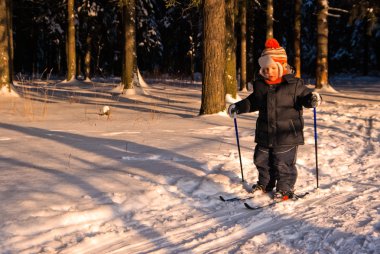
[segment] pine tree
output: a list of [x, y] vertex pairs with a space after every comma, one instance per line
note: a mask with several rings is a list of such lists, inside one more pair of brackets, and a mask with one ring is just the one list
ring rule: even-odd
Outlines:
[[301, 25], [301, 10], [302, 0], [295, 0], [294, 11], [295, 20], [294, 25], [294, 64], [295, 72], [296, 70], [295, 76], [300, 78], [301, 76]]
[[75, 1], [73, 0], [68, 0], [68, 4], [67, 5], [68, 9], [67, 16], [67, 36], [66, 40], [67, 50], [67, 81], [69, 81], [76, 78], [76, 46], [75, 25], [75, 7], [74, 5]]
[[247, 4], [247, 37], [246, 35], [247, 41], [247, 82], [251, 82], [254, 80], [255, 72], [255, 65], [256, 65], [254, 57], [254, 52], [255, 46], [254, 48], [255, 30], [254, 22], [255, 20], [255, 10], [254, 1], [248, 1]]
[[225, 26], [220, 24], [225, 24], [225, 5], [224, 1], [216, 0], [205, 0], [203, 7], [204, 20], [203, 27], [204, 44], [203, 45], [203, 69], [202, 92], [202, 101], [200, 110], [200, 114], [211, 114], [219, 112], [225, 109], [225, 88], [224, 84], [225, 66]]
[[225, 23], [226, 25], [226, 66], [225, 77], [226, 93], [231, 95], [234, 98], [236, 98], [237, 92], [237, 81], [236, 76], [237, 78], [236, 67], [236, 51], [237, 39], [235, 35], [235, 19], [237, 7], [237, 0], [227, 0], [226, 3], [226, 15], [225, 13], [226, 19]]
[[329, 86], [328, 81], [328, 0], [318, 0], [319, 10], [317, 16], [317, 55], [316, 78], [316, 88], [321, 89], [321, 88]]
[[266, 39], [273, 38], [273, 4], [273, 0], [267, 0], [267, 7], [266, 24]]
[[10, 0], [1, 0], [0, 3], [0, 60], [1, 58], [0, 65], [0, 89], [1, 93], [10, 93], [11, 91], [12, 74], [11, 73], [11, 54], [10, 35], [11, 31], [9, 22], [10, 8]]
[[122, 84], [124, 90], [129, 89], [133, 89], [135, 85], [137, 77], [136, 44], [135, 32], [136, 16], [136, 5], [135, 0], [122, 0], [123, 29], [123, 36], [124, 40], [123, 49], [123, 54], [122, 77]]
[[240, 90], [243, 91], [247, 91], [248, 88], [247, 85], [247, 42], [246, 44], [247, 38], [247, 0], [242, 0], [240, 6], [240, 29], [241, 33], [240, 38], [241, 43], [240, 50], [241, 54], [240, 55], [240, 86]]

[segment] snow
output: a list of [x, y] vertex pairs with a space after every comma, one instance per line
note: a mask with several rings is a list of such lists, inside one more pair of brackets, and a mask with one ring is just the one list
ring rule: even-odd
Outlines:
[[6, 86], [4, 84], [4, 86], [0, 88], [0, 96], [16, 97], [20, 97], [19, 96], [10, 85]]
[[[306, 144], [299, 149], [297, 165], [299, 172], [296, 188], [299, 194], [308, 190], [311, 194], [296, 202], [284, 202], [259, 211], [250, 211], [238, 202], [221, 202], [218, 197], [248, 196], [247, 190], [257, 179], [257, 172], [252, 163], [256, 112], [238, 116], [242, 161], [246, 183], [242, 184], [233, 120], [224, 113], [198, 117], [202, 84], [178, 80], [149, 80], [149, 86], [144, 87], [150, 95], [138, 94], [129, 97], [112, 95], [107, 92], [119, 84], [117, 80], [78, 84], [62, 83], [57, 86], [51, 83], [37, 82], [33, 84], [17, 83], [16, 88], [24, 93], [24, 98], [0, 96], [0, 111], [2, 118], [0, 125], [1, 166], [0, 177], [0, 253], [11, 253], [380, 253], [380, 185], [379, 122], [380, 78], [337, 77], [331, 81], [337, 93], [323, 92], [323, 104], [317, 109], [319, 176], [320, 189], [316, 190], [313, 113], [309, 108], [304, 111]], [[269, 203], [271, 197], [264, 195], [248, 202], [253, 205]], [[108, 115], [98, 114], [106, 106], [113, 112]], [[250, 92], [240, 93], [239, 97], [245, 98]]]
[[243, 99], [243, 98], [240, 97], [238, 93], [236, 96], [236, 99], [234, 98], [233, 97], [231, 94], [226, 94], [225, 101], [226, 99], [226, 104], [232, 104], [237, 102]]

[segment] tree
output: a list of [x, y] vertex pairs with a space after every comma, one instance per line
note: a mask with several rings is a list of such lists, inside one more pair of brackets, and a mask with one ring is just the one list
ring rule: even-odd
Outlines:
[[[164, 32], [162, 26], [167, 19], [167, 14], [176, 14], [165, 8], [165, 7], [161, 1], [152, 0], [136, 1], [136, 26], [136, 38], [137, 62], [137, 66], [142, 69], [149, 69], [158, 71], [158, 65], [162, 62], [164, 49], [163, 44], [162, 32]], [[178, 40], [178, 37], [185, 39], [189, 37], [182, 35], [174, 35], [174, 29], [180, 30], [185, 32], [187, 30], [180, 25], [171, 23], [166, 29], [172, 37], [172, 40], [176, 40], [176, 43], [181, 43], [181, 40]], [[175, 19], [178, 23], [182, 19], [193, 19], [198, 21], [199, 19], [198, 15], [194, 15], [193, 9], [189, 9], [193, 13], [190, 15], [182, 15]], [[186, 67], [182, 64], [178, 64], [174, 61], [170, 61], [173, 65]], [[190, 26], [192, 26], [192, 22], [189, 20]], [[185, 57], [181, 58], [185, 60]], [[181, 57], [178, 57], [179, 60]]]
[[319, 89], [329, 86], [328, 79], [328, 19], [327, 21], [328, 15], [328, 0], [318, 0], [319, 10], [317, 14], [317, 48], [316, 81], [316, 88]]
[[[80, 52], [84, 52], [77, 57], [81, 60], [83, 56], [84, 68], [84, 77], [86, 81], [91, 81], [91, 68], [92, 50], [93, 38], [95, 30], [100, 30], [95, 21], [99, 16], [99, 12], [100, 6], [95, 2], [88, 0], [84, 0], [78, 9], [78, 13], [80, 25], [78, 38], [80, 47]], [[79, 74], [82, 71], [78, 63]], [[84, 37], [83, 39], [80, 37]], [[77, 61], [80, 63], [81, 61]]]
[[273, 38], [273, 4], [273, 0], [267, 0], [267, 8], [266, 25], [266, 39]]
[[13, 81], [12, 76], [13, 75], [12, 70], [13, 46], [12, 35], [12, 31], [11, 24], [12, 26], [11, 17], [12, 16], [11, 9], [11, 0], [2, 0], [0, 3], [0, 60], [1, 58], [0, 65], [0, 93], [5, 94], [14, 94], [14, 91], [11, 85]]
[[253, 80], [254, 78], [255, 69], [254, 52], [254, 44], [255, 28], [254, 24], [255, 18], [255, 10], [254, 1], [248, 1], [247, 4], [247, 13], [246, 11], [247, 17], [247, 36], [246, 34], [247, 42], [247, 73], [247, 81], [249, 82]]
[[74, 0], [68, 0], [68, 6], [67, 4], [68, 9], [67, 16], [67, 36], [66, 40], [67, 54], [67, 81], [69, 81], [76, 78], [76, 46], [75, 27], [75, 23]]
[[300, 78], [301, 76], [301, 10], [302, 0], [295, 0], [294, 11], [295, 20], [294, 21], [294, 64], [295, 72], [296, 70], [295, 76]]
[[[370, 51], [370, 44], [372, 35], [375, 28], [377, 23], [376, 11], [380, 11], [380, 5], [377, 9], [375, 2], [370, 1], [366, 0], [358, 0], [352, 7], [351, 14], [349, 20], [349, 24], [352, 25], [356, 23], [357, 26], [361, 27], [359, 34], [354, 34], [358, 37], [362, 37], [363, 39], [356, 38], [351, 45], [356, 47], [359, 52], [360, 57], [358, 60], [356, 57], [356, 61], [360, 63], [362, 70], [362, 75], [368, 75], [369, 70], [369, 66], [371, 62]], [[380, 63], [377, 64], [380, 66]]]
[[13, 71], [14, 59], [14, 51], [13, 32], [13, 20], [12, 16], [13, 8], [13, 4], [11, 0], [7, 0], [8, 10], [7, 9], [8, 25], [9, 29], [8, 30], [9, 41], [10, 61], [9, 68], [10, 66], [10, 74], [11, 84], [13, 83], [14, 69]]
[[123, 90], [129, 89], [133, 89], [137, 79], [137, 66], [136, 45], [135, 30], [136, 6], [135, 0], [122, 0], [123, 29], [123, 36], [124, 40], [123, 49], [122, 79]]
[[236, 67], [237, 67], [236, 62], [236, 51], [237, 39], [235, 35], [235, 20], [237, 5], [237, 0], [226, 0], [226, 11], [225, 15], [226, 19], [225, 23], [226, 27], [226, 66], [225, 75], [226, 93], [231, 95], [234, 98], [236, 98], [237, 92], [237, 81], [236, 76], [237, 78]]
[[240, 50], [241, 54], [240, 61], [240, 90], [243, 91], [247, 91], [247, 56], [247, 45], [246, 41], [247, 37], [247, 0], [243, 0], [241, 1], [240, 10], [240, 21], [241, 39]]
[[204, 0], [203, 13], [204, 17], [203, 30], [204, 41], [203, 46], [203, 60], [202, 93], [202, 101], [200, 110], [200, 114], [211, 114], [219, 112], [225, 109], [225, 89], [224, 85], [225, 65], [225, 26], [220, 24], [225, 24], [225, 5], [224, 1], [216, 0]]

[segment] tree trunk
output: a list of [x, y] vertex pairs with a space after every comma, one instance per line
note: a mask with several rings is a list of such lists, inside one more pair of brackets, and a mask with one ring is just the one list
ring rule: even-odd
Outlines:
[[90, 80], [91, 66], [91, 50], [92, 38], [90, 34], [90, 32], [88, 32], [86, 39], [86, 51], [84, 61], [85, 76], [85, 80], [89, 81]]
[[13, 33], [13, 21], [12, 17], [13, 9], [13, 5], [12, 0], [6, 0], [7, 8], [8, 25], [9, 41], [9, 74], [10, 84], [14, 83], [13, 82], [14, 72], [13, 68], [14, 58], [14, 52]]
[[123, 89], [134, 89], [134, 80], [137, 76], [136, 50], [135, 31], [135, 25], [136, 9], [135, 0], [123, 0], [123, 25], [124, 31], [123, 29], [124, 39], [123, 55], [122, 74], [122, 81]]
[[240, 18], [241, 38], [241, 45], [240, 52], [241, 50], [240, 67], [241, 71], [240, 72], [240, 90], [243, 91], [247, 91], [247, 57], [246, 59], [247, 54], [247, 50], [246, 35], [247, 37], [246, 27], [247, 21], [246, 23], [247, 17], [247, 0], [242, 0], [241, 3], [240, 14]]
[[74, 76], [78, 77], [81, 77], [82, 75], [82, 55], [83, 54], [79, 53], [76, 58], [77, 61], [76, 66], [76, 75]]
[[[192, 46], [190, 54], [190, 64], [191, 80], [194, 81], [195, 79], [194, 75], [195, 69], [195, 63], [194, 59], [195, 55], [195, 48], [196, 47]], [[193, 41], [191, 41], [192, 45], [194, 45]]]
[[295, 10], [294, 36], [294, 64], [295, 72], [296, 70], [295, 76], [299, 78], [301, 77], [301, 46], [300, 48], [301, 42], [301, 10], [302, 0], [295, 0], [295, 7], [294, 12]]
[[328, 81], [328, 24], [327, 20], [328, 8], [328, 0], [318, 0], [319, 10], [317, 17], [317, 31], [318, 35], [317, 40], [317, 54], [316, 77], [316, 88], [319, 89], [329, 86]]
[[362, 74], [365, 76], [367, 76], [369, 71], [370, 53], [369, 55], [369, 45], [371, 34], [371, 29], [369, 29], [370, 25], [370, 21], [369, 23], [367, 18], [366, 20], [364, 20], [364, 43], [363, 48], [364, 46], [364, 50], [362, 62]]
[[62, 68], [61, 66], [63, 65], [62, 62], [61, 50], [61, 46], [59, 45], [57, 45], [57, 60], [56, 58], [57, 64], [57, 72], [58, 74], [62, 74]]
[[226, 70], [225, 75], [226, 93], [231, 95], [235, 99], [237, 94], [237, 89], [236, 56], [236, 45], [237, 45], [235, 33], [235, 9], [237, 5], [237, 0], [226, 0], [226, 14], [225, 12], [226, 20], [225, 22], [226, 26]]
[[255, 10], [254, 5], [254, 1], [248, 1], [247, 4], [247, 13], [246, 11], [247, 17], [247, 80], [248, 82], [252, 82], [255, 78], [255, 70], [254, 51], [254, 30], [255, 32], [254, 25], [254, 14]]
[[10, 71], [11, 71], [10, 64], [10, 51], [11, 53], [9, 42], [10, 42], [9, 35], [10, 34], [9, 20], [8, 16], [9, 12], [9, 4], [8, 0], [7, 1], [1, 0], [0, 3], [0, 60], [1, 58], [0, 65], [0, 91], [4, 91], [3, 88], [7, 88], [10, 93], [11, 74]]
[[273, 0], [267, 0], [267, 8], [266, 25], [266, 29], [267, 27], [266, 34], [266, 39], [273, 38]]
[[202, 101], [200, 110], [200, 114], [212, 114], [225, 110], [225, 88], [224, 84], [225, 70], [225, 63], [226, 59], [225, 52], [225, 25], [220, 25], [225, 23], [225, 2], [218, 0], [205, 0], [203, 8], [204, 21], [203, 26], [203, 34], [204, 38], [203, 43], [203, 60]]
[[68, 0], [68, 15], [67, 19], [68, 23], [67, 32], [67, 37], [66, 41], [67, 45], [67, 81], [69, 81], [73, 79], [75, 79], [76, 71], [76, 54], [75, 27], [74, 0]]

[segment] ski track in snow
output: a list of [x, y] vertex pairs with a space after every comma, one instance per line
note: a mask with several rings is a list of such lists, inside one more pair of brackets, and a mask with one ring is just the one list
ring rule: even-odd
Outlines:
[[[296, 186], [299, 192], [308, 191], [312, 193], [297, 202], [283, 202], [271, 208], [254, 211], [245, 209], [242, 202], [221, 202], [217, 196], [248, 196], [240, 181], [240, 168], [233, 127], [224, 126], [189, 128], [184, 141], [194, 138], [215, 140], [220, 144], [208, 149], [207, 144], [165, 154], [158, 154], [156, 150], [145, 152], [128, 147], [125, 155], [115, 158], [122, 165], [137, 165], [148, 162], [183, 169], [182, 173], [158, 175], [153, 171], [136, 169], [125, 172], [117, 172], [116, 178], [122, 176], [128, 187], [125, 192], [106, 191], [113, 186], [97, 186], [102, 191], [95, 194], [95, 189], [89, 193], [65, 198], [61, 198], [58, 186], [51, 194], [35, 191], [26, 198], [18, 197], [15, 201], [30, 212], [15, 218], [6, 213], [1, 221], [0, 242], [1, 253], [217, 253], [380, 253], [380, 203], [379, 190], [380, 142], [379, 105], [326, 101], [318, 111], [319, 173], [320, 190], [315, 189], [314, 131], [311, 110], [305, 110], [305, 145], [300, 148], [298, 162], [299, 177]], [[241, 124], [240, 137], [245, 178], [252, 183], [257, 179], [257, 173], [252, 164], [253, 138], [252, 121], [258, 116], [253, 113], [238, 119]], [[135, 134], [139, 132], [121, 129], [113, 132], [97, 132], [101, 137], [116, 137]], [[45, 135], [51, 138], [68, 138], [73, 142], [80, 140], [75, 136], [66, 137], [63, 130], [54, 130]], [[262, 197], [247, 201], [258, 205], [269, 202], [267, 198]], [[1, 142], [12, 142], [21, 136], [0, 136]], [[181, 135], [176, 135], [172, 144], [181, 141]], [[171, 130], [163, 130], [165, 136], [176, 133]], [[61, 203], [53, 203], [55, 192]], [[35, 203], [39, 200], [43, 201], [40, 209]], [[73, 160], [72, 165], [80, 165], [80, 163]], [[213, 121], [205, 117], [203, 121]], [[81, 133], [73, 129], [72, 133]]]

